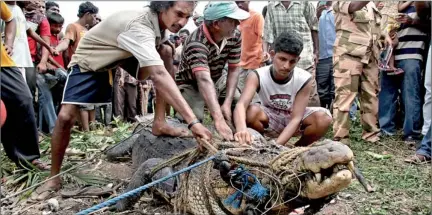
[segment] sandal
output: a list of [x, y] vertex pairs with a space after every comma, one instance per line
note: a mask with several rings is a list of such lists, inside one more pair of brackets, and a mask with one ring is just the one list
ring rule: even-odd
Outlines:
[[430, 162], [431, 162], [431, 157], [427, 157], [423, 155], [417, 154], [414, 155], [404, 160], [405, 162], [413, 164], [424, 164]]
[[32, 193], [30, 199], [36, 201], [43, 201], [52, 198], [55, 194], [60, 188], [49, 187], [41, 186], [40, 186]]

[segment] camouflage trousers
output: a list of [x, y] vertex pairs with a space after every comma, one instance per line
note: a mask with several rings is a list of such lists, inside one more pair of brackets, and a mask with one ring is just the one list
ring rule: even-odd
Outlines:
[[357, 95], [359, 95], [360, 102], [361, 122], [363, 128], [362, 139], [373, 142], [377, 141], [379, 132], [377, 115], [378, 113], [378, 94], [380, 90], [379, 85], [379, 74], [377, 61], [373, 56], [368, 64], [362, 63], [360, 58], [355, 57], [348, 55], [342, 55], [333, 57], [334, 72], [335, 98], [333, 108], [333, 113], [334, 123], [333, 125], [334, 139], [341, 139], [349, 137], [350, 121], [349, 110]]
[[311, 79], [313, 89], [310, 95], [308, 106], [309, 107], [321, 107], [320, 102], [319, 96], [317, 88], [316, 75], [316, 67], [314, 66], [312, 66], [307, 69], [304, 70], [308, 71], [312, 76], [312, 81]]

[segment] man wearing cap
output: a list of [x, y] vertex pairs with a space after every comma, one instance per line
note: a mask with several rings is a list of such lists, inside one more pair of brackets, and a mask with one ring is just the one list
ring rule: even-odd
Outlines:
[[[204, 23], [199, 26], [186, 40], [184, 45], [179, 67], [179, 71], [176, 75], [176, 82], [183, 96], [194, 112], [198, 119], [203, 120], [204, 116], [204, 106], [207, 106], [211, 115], [215, 122], [216, 129], [224, 139], [233, 140], [233, 133], [225, 120], [231, 123], [232, 113], [232, 104], [237, 85], [239, 72], [238, 66], [240, 61], [241, 45], [241, 37], [240, 32], [236, 29], [239, 24], [239, 20], [244, 20], [249, 17], [249, 13], [241, 9], [233, 2], [211, 2], [206, 7], [204, 11]], [[226, 85], [218, 84], [223, 81], [223, 69], [226, 63], [228, 63], [228, 69]], [[221, 93], [226, 90], [226, 94], [225, 98], [221, 98]], [[180, 119], [180, 115], [175, 115]]]

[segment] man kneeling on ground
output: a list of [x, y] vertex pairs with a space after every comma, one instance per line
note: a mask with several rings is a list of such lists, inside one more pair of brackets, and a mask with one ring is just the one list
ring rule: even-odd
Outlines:
[[[210, 2], [204, 10], [204, 23], [197, 28], [184, 42], [182, 54], [178, 72], [176, 75], [176, 82], [183, 96], [191, 107], [198, 119], [204, 120], [204, 106], [207, 106], [215, 124], [215, 128], [224, 139], [229, 140], [233, 140], [233, 133], [226, 122], [232, 123], [232, 105], [239, 97], [235, 98], [237, 84], [238, 82], [241, 45], [241, 34], [236, 29], [239, 24], [239, 20], [243, 20], [249, 18], [249, 13], [241, 9], [233, 2]], [[223, 70], [226, 64], [228, 64], [227, 75], [225, 79], [223, 75]], [[179, 115], [177, 118], [182, 119]]]
[[[332, 120], [331, 114], [327, 109], [319, 107], [307, 107], [311, 90], [312, 92], [311, 74], [304, 70], [295, 66], [299, 60], [303, 47], [302, 39], [296, 32], [284, 32], [275, 40], [275, 49], [270, 54], [273, 60], [273, 65], [260, 68], [248, 75], [244, 89], [234, 111], [234, 120], [237, 133], [234, 136], [235, 140], [241, 143], [252, 143], [252, 137], [246, 128], [249, 127], [254, 129], [261, 133], [270, 132], [278, 134], [277, 144], [285, 145], [294, 136], [299, 132], [302, 132], [301, 138], [296, 142], [295, 146], [306, 146], [321, 138], [327, 132]], [[256, 91], [262, 104], [250, 104], [254, 96]]]

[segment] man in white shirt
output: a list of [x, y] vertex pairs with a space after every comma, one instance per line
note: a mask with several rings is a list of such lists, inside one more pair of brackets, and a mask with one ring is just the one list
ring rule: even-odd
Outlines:
[[[301, 131], [301, 138], [294, 144], [297, 146], [306, 146], [318, 140], [325, 135], [332, 121], [331, 113], [326, 109], [321, 107], [307, 107], [310, 93], [313, 89], [311, 80], [313, 79], [312, 75], [306, 71], [297, 67], [296, 66], [303, 48], [303, 44], [301, 36], [294, 32], [283, 32], [275, 41], [275, 48], [269, 53], [273, 59], [273, 64], [256, 70], [248, 75], [244, 89], [234, 111], [234, 120], [236, 129], [235, 140], [241, 143], [250, 143], [252, 140], [252, 135], [248, 132], [247, 126], [261, 133], [267, 132], [276, 133], [278, 136], [276, 143], [284, 145], [294, 136]], [[261, 104], [250, 104], [254, 96], [257, 91]]]

